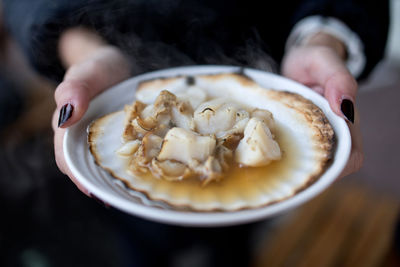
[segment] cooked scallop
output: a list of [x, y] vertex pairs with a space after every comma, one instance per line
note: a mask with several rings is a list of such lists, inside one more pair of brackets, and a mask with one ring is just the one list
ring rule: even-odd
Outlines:
[[129, 141], [123, 144], [116, 152], [119, 155], [125, 157], [131, 156], [137, 151], [141, 144], [141, 141], [140, 141], [136, 139], [136, 140]]
[[158, 136], [151, 133], [147, 133], [143, 138], [140, 145], [137, 150], [132, 156], [129, 164], [127, 167], [128, 171], [136, 174], [145, 173], [148, 171], [147, 166], [151, 163], [152, 159], [156, 157], [159, 153], [161, 149], [162, 139]]
[[192, 160], [196, 160], [200, 162], [204, 161], [212, 154], [214, 150], [216, 145], [216, 140], [214, 136], [208, 135], [203, 136], [195, 133], [189, 130], [184, 129], [175, 127], [168, 131], [164, 139], [161, 150], [157, 158], [160, 160], [174, 160], [188, 164]]
[[267, 125], [261, 119], [257, 118], [252, 118], [248, 123], [244, 131], [244, 136], [239, 143], [235, 151], [235, 161], [245, 166], [250, 166], [254, 167], [261, 166], [268, 164], [271, 160], [279, 160], [281, 157], [281, 152], [278, 143], [274, 140], [272, 135]]
[[165, 179], [171, 181], [178, 181], [183, 179], [189, 176], [193, 173], [188, 166], [178, 161], [172, 160], [158, 160], [157, 158], [153, 158], [152, 160], [151, 167], [151, 171], [154, 176], [161, 179]]
[[171, 120], [174, 126], [188, 130], [193, 130], [195, 129], [195, 125], [192, 113], [193, 113], [193, 110], [191, 106], [185, 101], [186, 102], [180, 102], [176, 105], [172, 107], [171, 112]]
[[267, 110], [263, 109], [255, 108], [251, 113], [251, 117], [253, 118], [257, 118], [263, 121], [272, 133], [275, 131], [275, 121], [274, 121], [272, 113]]
[[90, 150], [97, 164], [105, 169], [114, 177], [123, 181], [129, 188], [142, 193], [150, 200], [164, 202], [177, 209], [181, 208], [199, 211], [232, 211], [260, 207], [281, 201], [291, 197], [311, 184], [322, 175], [332, 157], [335, 146], [335, 137], [332, 127], [322, 111], [310, 101], [299, 95], [289, 92], [266, 89], [260, 86], [248, 77], [241, 74], [224, 73], [212, 75], [185, 76], [155, 79], [140, 83], [136, 89], [136, 100], [123, 111], [113, 113], [100, 118], [90, 125], [88, 139]]
[[199, 87], [195, 86], [190, 86], [186, 91], [178, 93], [176, 95], [180, 101], [185, 101], [189, 102], [193, 110], [194, 109], [195, 109], [202, 103], [207, 99], [207, 95], [205, 91]]
[[228, 130], [232, 128], [236, 121], [236, 115], [238, 109], [235, 104], [230, 101], [226, 98], [217, 98], [201, 104], [197, 108], [194, 113], [194, 120], [196, 128], [196, 131], [202, 134], [216, 134], [220, 132]]

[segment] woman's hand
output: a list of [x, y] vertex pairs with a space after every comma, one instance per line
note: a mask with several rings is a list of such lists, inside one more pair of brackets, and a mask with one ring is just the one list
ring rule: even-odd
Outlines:
[[67, 69], [63, 82], [59, 84], [55, 92], [55, 99], [57, 107], [53, 115], [52, 125], [54, 130], [54, 144], [56, 161], [59, 168], [62, 172], [69, 176], [81, 191], [88, 195], [91, 193], [80, 185], [70, 171], [65, 161], [63, 149], [63, 139], [66, 128], [74, 124], [80, 120], [85, 113], [92, 98], [109, 87], [129, 77], [130, 71], [130, 67], [128, 62], [120, 50], [112, 46], [108, 45], [94, 33], [86, 29], [78, 28], [74, 28], [64, 33], [61, 38], [59, 45], [59, 53], [62, 61]]
[[357, 171], [361, 168], [363, 160], [362, 138], [359, 125], [360, 121], [357, 111], [354, 107], [358, 86], [356, 81], [346, 67], [345, 62], [346, 54], [344, 45], [338, 40], [332, 36], [324, 33], [319, 33], [302, 45], [294, 47], [288, 51], [283, 60], [282, 67], [282, 74], [305, 85], [310, 87], [325, 97], [328, 101], [333, 111], [338, 115], [346, 119], [351, 133], [352, 141], [352, 151], [347, 166], [341, 175], [342, 177]]

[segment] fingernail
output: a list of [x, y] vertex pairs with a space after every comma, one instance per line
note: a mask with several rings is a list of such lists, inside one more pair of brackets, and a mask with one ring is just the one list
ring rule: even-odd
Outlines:
[[93, 194], [91, 193], [89, 193], [89, 197], [93, 199], [95, 201], [102, 206], [106, 208], [109, 208], [110, 206], [110, 205], [106, 203]]
[[344, 115], [346, 118], [346, 119], [352, 123], [354, 123], [354, 106], [352, 101], [348, 99], [343, 99], [341, 105], [341, 110]]
[[60, 111], [58, 123], [58, 127], [60, 127], [66, 123], [68, 119], [72, 116], [72, 114], [74, 107], [69, 103], [63, 106]]

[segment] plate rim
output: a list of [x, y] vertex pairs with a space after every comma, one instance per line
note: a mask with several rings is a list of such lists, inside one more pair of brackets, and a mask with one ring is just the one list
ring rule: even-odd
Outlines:
[[[236, 66], [212, 65], [195, 65], [170, 68], [149, 72], [132, 77], [110, 88], [96, 97], [96, 99], [107, 97], [107, 93], [118, 87], [123, 87], [124, 85], [157, 77], [171, 77], [185, 74], [190, 75], [219, 73], [244, 71], [250, 77], [259, 75], [268, 79], [277, 79], [285, 83], [290, 83], [295, 89], [291, 88], [284, 89], [290, 91], [295, 91], [314, 102], [317, 106], [321, 108], [334, 128], [337, 141], [336, 150], [334, 154], [335, 158], [330, 166], [317, 181], [294, 196], [280, 202], [263, 207], [233, 211], [204, 212], [168, 210], [133, 202], [127, 199], [116, 196], [109, 192], [100, 188], [88, 179], [82, 173], [73, 162], [72, 157], [71, 132], [78, 128], [78, 124], [68, 128], [65, 133], [63, 142], [64, 156], [66, 162], [71, 172], [79, 183], [91, 193], [113, 207], [130, 214], [158, 222], [162, 223], [185, 226], [197, 226], [209, 227], [226, 226], [247, 223], [255, 221], [285, 212], [298, 206], [308, 201], [318, 195], [332, 184], [340, 174], [345, 166], [350, 155], [351, 145], [351, 138], [349, 129], [344, 119], [335, 114], [331, 109], [327, 100], [309, 88], [299, 83], [277, 74], [272, 73], [250, 68], [244, 68]], [[89, 114], [91, 103], [86, 113], [81, 121]], [[340, 128], [340, 140], [336, 128]], [[339, 150], [340, 150], [340, 157], [336, 157]], [[335, 164], [336, 168], [331, 168]]]

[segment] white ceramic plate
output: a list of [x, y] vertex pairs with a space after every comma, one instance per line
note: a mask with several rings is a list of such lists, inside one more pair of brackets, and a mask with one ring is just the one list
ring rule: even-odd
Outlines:
[[237, 72], [240, 68], [228, 66], [193, 66], [168, 69], [144, 74], [125, 81], [113, 87], [97, 97], [92, 102], [87, 112], [81, 121], [67, 130], [64, 139], [64, 153], [67, 164], [78, 181], [93, 194], [112, 206], [127, 213], [160, 222], [171, 224], [191, 226], [224, 226], [245, 223], [269, 217], [296, 207], [317, 195], [330, 185], [339, 175], [347, 163], [351, 147], [351, 140], [348, 128], [344, 120], [333, 113], [328, 103], [324, 98], [303, 85], [274, 74], [252, 69], [245, 69], [245, 74], [264, 87], [279, 90], [284, 90], [297, 93], [312, 101], [323, 111], [330, 122], [336, 134], [337, 146], [332, 164], [317, 181], [304, 190], [289, 199], [265, 207], [229, 212], [199, 212], [178, 210], [159, 202], [149, 200], [142, 194], [129, 189], [94, 163], [93, 159], [88, 149], [87, 138], [87, 127], [95, 119], [108, 113], [122, 109], [125, 104], [130, 104], [134, 101], [135, 88], [140, 81], [161, 77], [184, 75], [210, 74], [228, 72]]

